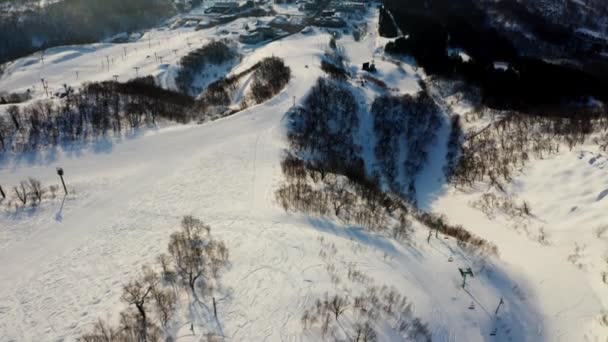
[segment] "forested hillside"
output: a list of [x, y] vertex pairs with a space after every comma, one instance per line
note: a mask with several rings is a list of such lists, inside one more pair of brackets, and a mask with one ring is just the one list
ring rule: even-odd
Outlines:
[[0, 64], [39, 50], [54, 46], [62, 45], [92, 43], [121, 32], [137, 30], [155, 25], [161, 20], [174, 14], [176, 10], [172, 2], [167, 0], [106, 0], [102, 1], [92, 0], [66, 0], [41, 7], [35, 6], [20, 6], [11, 11], [7, 10], [0, 11]]
[[[572, 27], [567, 28], [547, 22], [543, 23], [544, 18], [529, 12], [519, 17], [527, 23], [541, 22], [536, 29], [530, 26], [538, 44], [558, 44], [569, 59], [559, 62], [551, 61], [558, 57], [546, 51], [540, 57], [532, 56], [540, 51], [530, 51], [519, 44], [503, 28], [492, 26], [492, 17], [498, 15], [505, 16], [509, 14], [507, 1], [492, 5], [480, 4], [476, 0], [452, 1], [440, 0], [427, 3], [419, 0], [400, 1], [394, 0], [384, 0], [385, 5], [406, 37], [399, 38], [385, 49], [390, 53], [411, 55], [429, 75], [463, 78], [480, 89], [483, 104], [499, 109], [513, 109], [531, 112], [554, 110], [566, 104], [579, 108], [579, 104], [588, 102], [590, 97], [602, 100], [606, 99], [607, 74], [603, 72], [606, 61], [599, 56], [600, 46], [581, 44]], [[384, 20], [385, 26], [393, 24]], [[391, 31], [381, 27], [381, 32]], [[490, 13], [502, 7], [500, 12]], [[511, 7], [520, 6], [514, 2]], [[464, 52], [459, 54], [450, 51]]]

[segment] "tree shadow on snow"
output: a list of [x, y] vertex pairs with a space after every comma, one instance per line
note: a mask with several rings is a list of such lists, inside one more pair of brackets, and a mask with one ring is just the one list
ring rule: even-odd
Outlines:
[[364, 245], [378, 249], [388, 253], [393, 254], [397, 252], [395, 248], [388, 238], [368, 231], [360, 227], [344, 225], [343, 227], [325, 219], [319, 218], [307, 218], [307, 222], [315, 229], [321, 232], [356, 241]]
[[446, 116], [442, 116], [441, 125], [437, 132], [437, 136], [433, 144], [428, 147], [428, 159], [423, 168], [417, 175], [415, 180], [416, 194], [416, 199], [418, 207], [423, 210], [429, 210], [433, 202], [445, 192], [446, 184], [444, 169], [446, 162], [448, 138], [451, 130], [450, 123]]
[[132, 140], [140, 137], [144, 134], [145, 129], [131, 130], [123, 135], [113, 135], [99, 136], [94, 138], [89, 141], [63, 141], [56, 145], [42, 147], [31, 151], [12, 153], [14, 152], [4, 152], [0, 153], [0, 169], [2, 165], [12, 165], [13, 167], [22, 166], [33, 166], [40, 165], [47, 166], [57, 162], [61, 154], [69, 158], [79, 158], [87, 152], [91, 152], [95, 154], [108, 154], [113, 152], [115, 144], [121, 143], [125, 139]]
[[[486, 319], [480, 323], [480, 330], [485, 335], [486, 340], [497, 341], [545, 341], [543, 322], [539, 318], [539, 306], [534, 301], [535, 295], [533, 289], [519, 276], [515, 281], [513, 275], [509, 275], [501, 265], [493, 263], [489, 257], [471, 255], [452, 242], [452, 239], [439, 239], [441, 245], [450, 251], [450, 255], [456, 260], [460, 260], [472, 266], [475, 276], [466, 282], [476, 282], [478, 286], [482, 286], [485, 290], [496, 294], [495, 302], [487, 303], [487, 297], [484, 304], [472, 287], [467, 286], [466, 290], [458, 287], [458, 291], [463, 291], [475, 305], [477, 310], [482, 310]], [[501, 298], [505, 301], [496, 314], [497, 308]]]
[[497, 315], [496, 312], [500, 298], [496, 298], [496, 302], [490, 307], [485, 306], [478, 301], [474, 292], [467, 292], [480, 308], [486, 312], [488, 318], [483, 325], [483, 331], [489, 334], [495, 333], [495, 336], [487, 336], [494, 341], [545, 341], [548, 339], [544, 335], [545, 328], [542, 320], [540, 319], [539, 310], [534, 300], [534, 291], [528, 286], [516, 283], [512, 278], [499, 267], [495, 265], [488, 264], [480, 274], [484, 282], [482, 285], [491, 287], [502, 296], [504, 302], [500, 307]]

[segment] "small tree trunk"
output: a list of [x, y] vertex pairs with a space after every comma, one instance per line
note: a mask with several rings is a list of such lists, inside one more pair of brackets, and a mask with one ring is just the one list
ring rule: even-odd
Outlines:
[[141, 318], [141, 333], [140, 340], [143, 342], [147, 342], [147, 318], [146, 313], [144, 307], [144, 303], [142, 302], [143, 303], [136, 304], [137, 309], [140, 314]]

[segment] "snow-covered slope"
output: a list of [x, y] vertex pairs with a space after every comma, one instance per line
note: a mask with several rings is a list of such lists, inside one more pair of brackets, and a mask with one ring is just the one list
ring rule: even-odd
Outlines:
[[[231, 255], [229, 268], [222, 278], [222, 297], [218, 299], [218, 327], [194, 312], [181, 318], [178, 341], [199, 341], [206, 332], [219, 330], [226, 340], [243, 341], [319, 340], [319, 336], [303, 329], [300, 319], [304, 310], [326, 292], [358, 293], [363, 285], [349, 280], [349, 270], [357, 269], [379, 285], [393, 286], [408, 297], [416, 315], [429, 325], [433, 341], [601, 341], [607, 335], [599, 314], [608, 307], [606, 287], [598, 276], [606, 267], [606, 233], [598, 233], [605, 204], [603, 158], [575, 151], [548, 160], [531, 162], [509, 191], [529, 201], [536, 216], [528, 222], [513, 222], [501, 217], [491, 220], [469, 204], [480, 194], [456, 192], [442, 184], [441, 171], [447, 127], [438, 139], [437, 148], [418, 185], [429, 195], [424, 204], [499, 246], [499, 257], [484, 258], [463, 252], [452, 238], [427, 240], [427, 229], [418, 224], [410, 242], [405, 243], [324, 218], [285, 213], [275, 202], [274, 191], [282, 178], [280, 161], [286, 147], [284, 114], [305, 96], [318, 77], [324, 76], [319, 65], [330, 35], [317, 29], [308, 34], [296, 34], [269, 44], [241, 50], [246, 56], [231, 72], [239, 73], [270, 54], [283, 58], [292, 71], [292, 81], [277, 97], [230, 117], [201, 125], [174, 126], [145, 131], [136, 136], [99, 144], [73, 152], [68, 149], [11, 159], [0, 166], [1, 185], [12, 186], [31, 176], [47, 184], [58, 183], [55, 167], [63, 166], [68, 187], [75, 191], [65, 199], [48, 200], [36, 209], [4, 209], [0, 216], [0, 341], [37, 341], [74, 340], [100, 317], [117, 321], [122, 287], [162, 251], [184, 215], [195, 215], [211, 225], [213, 234], [227, 242]], [[43, 67], [34, 56], [15, 61], [0, 82], [0, 89], [27, 90], [43, 76], [52, 85], [111, 79], [115, 73], [121, 81], [135, 76], [135, 65], [140, 75], [159, 75], [171, 69], [188, 48], [188, 42], [211, 39], [216, 29], [198, 30], [151, 31], [137, 42], [124, 45], [99, 44], [90, 46], [56, 48], [46, 52]], [[417, 92], [419, 75], [409, 63], [396, 64], [383, 58], [381, 50], [384, 40], [376, 36], [377, 12], [369, 12], [369, 33], [359, 43], [349, 36], [340, 39], [353, 73], [366, 61], [375, 60], [379, 77], [399, 94]], [[369, 105], [380, 90], [369, 87], [354, 89], [362, 105]], [[458, 267], [471, 267], [475, 274], [463, 291]], [[542, 225], [547, 233], [548, 246], [535, 240]], [[387, 327], [379, 333], [381, 340], [398, 340]], [[115, 57], [109, 71], [102, 71], [101, 64], [107, 56]], [[581, 247], [570, 264], [567, 256], [574, 252], [574, 241]], [[362, 119], [362, 136], [369, 127], [370, 117]], [[373, 140], [363, 153], [372, 158]], [[165, 57], [162, 65], [155, 61], [154, 52]], [[122, 47], [128, 47], [127, 59], [121, 60]], [[502, 297], [504, 301], [497, 316], [495, 311]]]
[[[156, 77], [161, 85], [170, 88], [174, 87], [173, 81], [180, 58], [214, 39], [229, 38], [238, 38], [237, 34], [244, 32], [243, 26], [250, 19], [240, 19], [221, 26], [198, 31], [191, 28], [180, 28], [172, 30], [165, 28], [154, 29], [146, 32], [140, 37], [133, 37], [134, 41], [120, 44], [104, 43], [80, 46], [66, 46], [51, 48], [31, 56], [19, 59], [8, 64], [3, 75], [0, 75], [0, 89], [12, 92], [23, 92], [29, 90], [39, 96], [45, 93], [40, 79], [45, 79], [52, 93], [62, 88], [64, 84], [74, 87], [86, 82], [113, 80], [124, 82], [139, 76], [152, 75]], [[228, 35], [218, 35], [219, 31], [228, 32]], [[244, 49], [245, 54], [249, 49]]]
[[532, 218], [512, 218], [497, 209], [486, 217], [474, 204], [487, 189], [481, 188], [469, 193], [449, 191], [432, 204], [432, 209], [445, 214], [453, 223], [459, 223], [500, 246], [501, 257], [509, 266], [511, 274], [519, 274], [529, 280], [533, 293], [525, 294], [527, 300], [536, 302], [546, 325], [538, 328], [549, 341], [604, 341], [608, 336], [606, 323], [608, 285], [606, 277], [608, 250], [606, 210], [608, 205], [604, 198], [608, 187], [606, 181], [605, 156], [593, 151], [597, 146], [586, 146], [543, 160], [531, 161], [507, 188], [507, 195], [529, 202], [532, 212]]

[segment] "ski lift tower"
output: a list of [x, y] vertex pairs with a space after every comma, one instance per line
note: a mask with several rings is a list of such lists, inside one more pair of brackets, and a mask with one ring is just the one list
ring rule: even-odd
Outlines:
[[466, 280], [468, 275], [469, 276], [474, 277], [473, 273], [470, 267], [468, 268], [458, 268], [460, 273], [463, 278], [462, 288], [464, 289], [466, 285]]

